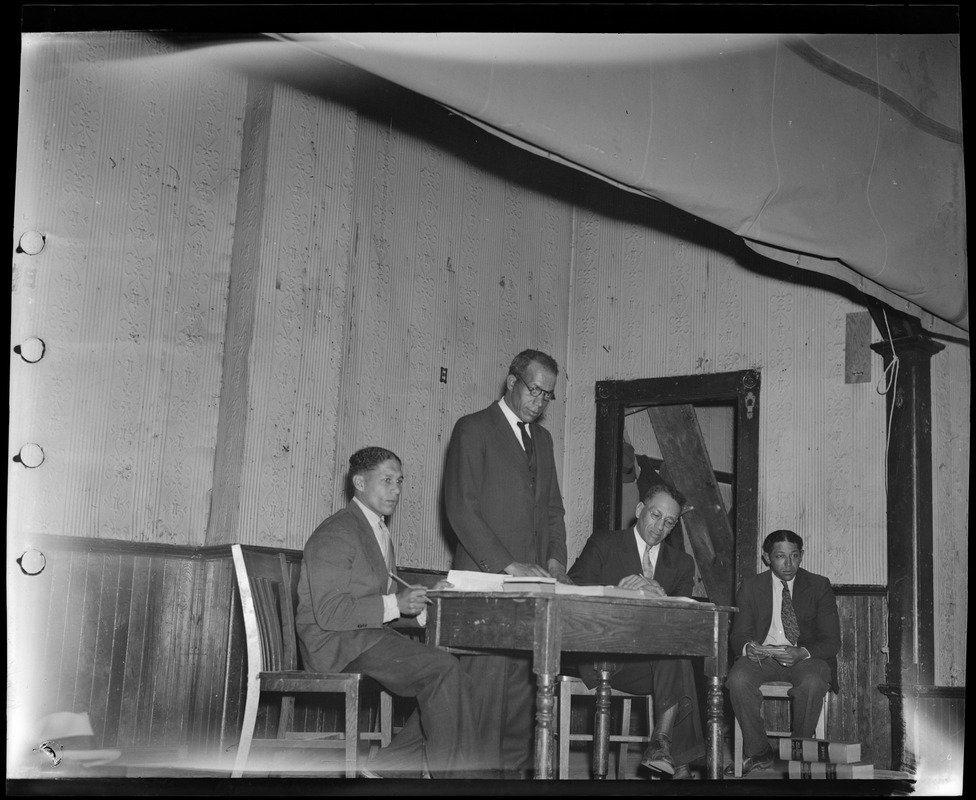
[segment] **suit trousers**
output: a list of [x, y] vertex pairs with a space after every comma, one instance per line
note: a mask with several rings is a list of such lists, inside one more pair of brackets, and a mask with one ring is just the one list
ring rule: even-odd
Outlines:
[[485, 768], [485, 739], [478, 714], [481, 707], [480, 690], [463, 671], [457, 657], [389, 630], [386, 635], [348, 664], [344, 671], [362, 673], [373, 678], [395, 695], [415, 698], [418, 706], [388, 747], [383, 749], [370, 764], [370, 770], [420, 773], [424, 751], [431, 776], [437, 778], [468, 778], [493, 776]]
[[742, 730], [744, 757], [753, 757], [765, 754], [770, 748], [761, 713], [762, 697], [758, 687], [763, 683], [771, 681], [789, 681], [793, 687], [788, 693], [792, 700], [792, 737], [813, 738], [822, 707], [822, 703], [831, 682], [830, 667], [825, 660], [817, 658], [804, 659], [791, 667], [784, 667], [770, 657], [758, 663], [746, 657], [738, 657], [725, 680], [729, 689], [732, 708]]
[[480, 716], [485, 727], [484, 731], [489, 752], [489, 758], [501, 778], [518, 778], [532, 768], [534, 751], [535, 684], [529, 656], [473, 655], [459, 657], [465, 672], [482, 691], [481, 698], [483, 704]]
[[[704, 738], [702, 733], [701, 714], [690, 659], [666, 657], [649, 658], [648, 657], [620, 659], [610, 663], [610, 684], [612, 688], [634, 694], [651, 695], [654, 700], [655, 715], [659, 720], [662, 713], [673, 706], [678, 707], [671, 733], [671, 755], [676, 765], [685, 765], [705, 756]], [[580, 674], [587, 686], [591, 688], [596, 685], [597, 674], [589, 664], [581, 663], [579, 667]]]

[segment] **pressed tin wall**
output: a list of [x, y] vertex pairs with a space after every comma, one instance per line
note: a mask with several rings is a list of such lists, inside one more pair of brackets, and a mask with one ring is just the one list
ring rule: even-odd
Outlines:
[[[8, 529], [162, 543], [202, 542], [210, 501], [237, 185], [245, 79], [230, 73], [196, 69], [192, 62], [166, 59], [163, 46], [139, 34], [44, 34], [23, 37], [14, 234], [11, 347], [33, 336], [45, 343], [43, 358], [31, 364], [11, 354], [11, 448], [32, 441], [43, 450], [44, 464], [32, 470], [10, 465]], [[31, 254], [17, 244], [30, 231], [43, 235], [43, 249]]]
[[[884, 453], [886, 425], [880, 357], [871, 353], [871, 382], [845, 384], [845, 319], [863, 308], [851, 299], [794, 279], [787, 269], [756, 271], [721, 237], [682, 214], [531, 157], [425, 102], [363, 104], [283, 82], [259, 83], [137, 33], [31, 35], [24, 43], [13, 258], [12, 345], [39, 336], [47, 347], [36, 364], [11, 353], [11, 456], [28, 442], [41, 445], [45, 462], [34, 470], [9, 462], [8, 530], [192, 545], [233, 541], [300, 548], [315, 525], [343, 502], [346, 458], [367, 443], [387, 446], [403, 457], [407, 484], [392, 525], [402, 565], [446, 570], [452, 545], [439, 508], [443, 457], [454, 421], [498, 398], [510, 357], [530, 345], [554, 354], [562, 369], [544, 424], [554, 433], [572, 558], [592, 526], [594, 382], [754, 369], [761, 372], [759, 530], [792, 527], [808, 541], [805, 566], [842, 584], [886, 583]], [[968, 346], [949, 343], [932, 361], [938, 678], [950, 685], [964, 683], [967, 597], [970, 366]], [[34, 256], [16, 247], [29, 230], [43, 233], [44, 248]]]

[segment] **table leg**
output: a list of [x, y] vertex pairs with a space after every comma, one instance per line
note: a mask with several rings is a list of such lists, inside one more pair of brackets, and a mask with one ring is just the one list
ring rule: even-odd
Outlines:
[[722, 734], [723, 712], [723, 696], [721, 684], [721, 679], [717, 676], [709, 676], [707, 712], [708, 741], [707, 762], [708, 779], [717, 780], [721, 777], [722, 767]]
[[593, 773], [595, 779], [605, 779], [608, 772], [608, 761], [610, 718], [611, 691], [609, 683], [610, 679], [610, 672], [607, 664], [598, 662], [595, 666], [598, 678], [598, 682], [595, 691], [595, 703], [593, 761]]
[[552, 779], [553, 749], [553, 739], [552, 735], [554, 700], [554, 675], [550, 673], [537, 673], [537, 683], [535, 737], [535, 779]]

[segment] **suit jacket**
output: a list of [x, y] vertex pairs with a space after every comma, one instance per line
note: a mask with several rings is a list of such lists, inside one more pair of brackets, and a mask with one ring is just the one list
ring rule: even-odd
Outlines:
[[455, 425], [446, 456], [444, 483], [444, 499], [447, 516], [459, 542], [453, 562], [456, 569], [498, 573], [514, 562], [535, 563], [545, 567], [550, 557], [565, 565], [567, 557], [564, 508], [558, 485], [551, 434], [539, 424], [530, 423], [530, 431], [535, 447], [537, 470], [533, 479], [522, 445], [496, 402], [486, 409], [463, 417]]
[[[826, 660], [830, 666], [833, 691], [838, 691], [836, 655], [841, 647], [839, 617], [835, 599], [829, 579], [800, 568], [794, 580], [792, 600], [799, 627], [798, 646], [806, 648], [812, 657]], [[743, 580], [736, 597], [735, 604], [738, 609], [734, 619], [730, 639], [733, 655], [738, 658], [749, 641], [763, 642], [769, 630], [773, 611], [772, 588], [775, 577], [770, 569]]]
[[[637, 546], [632, 527], [621, 531], [598, 532], [591, 535], [569, 572], [570, 578], [579, 585], [616, 585], [623, 577], [643, 573], [642, 557], [644, 549]], [[653, 577], [669, 596], [691, 596], [694, 580], [694, 561], [690, 555], [671, 546], [665, 540], [660, 547]], [[580, 677], [590, 689], [597, 685], [598, 677], [593, 664], [583, 659], [577, 665]], [[694, 694], [694, 679], [688, 666], [685, 675], [686, 693]], [[624, 657], [613, 662], [618, 664], [633, 660], [633, 657]]]
[[381, 595], [389, 593], [390, 581], [385, 560], [372, 528], [358, 505], [351, 501], [345, 508], [335, 513], [318, 526], [305, 545], [299, 579], [296, 626], [305, 668], [322, 672], [341, 671], [362, 652], [387, 635], [400, 635], [383, 622], [384, 605]]
[[[635, 542], [633, 527], [625, 530], [595, 533], [589, 538], [580, 555], [569, 572], [570, 578], [579, 585], [615, 585], [627, 575], [642, 574], [642, 551]], [[694, 561], [690, 555], [671, 546], [665, 541], [660, 545], [654, 578], [669, 596], [691, 596], [694, 583]]]

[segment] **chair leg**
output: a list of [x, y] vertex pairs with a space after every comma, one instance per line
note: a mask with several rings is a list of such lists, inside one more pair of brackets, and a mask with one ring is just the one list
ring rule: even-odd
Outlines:
[[734, 750], [733, 755], [734, 773], [735, 777], [742, 777], [743, 759], [743, 741], [741, 728], [737, 718], [734, 721]]
[[383, 689], [380, 694], [380, 730], [381, 734], [380, 747], [386, 747], [391, 743], [393, 727], [393, 718], [392, 714], [393, 706], [393, 699], [391, 694]]
[[358, 681], [347, 688], [346, 695], [345, 720], [345, 773], [347, 778], [355, 778], [357, 774], [357, 761], [359, 741], [359, 685]]
[[245, 709], [240, 738], [231, 777], [236, 778], [241, 777], [245, 768], [254, 734], [260, 695], [260, 685], [257, 680], [249, 682], [245, 703]]
[[653, 695], [646, 695], [646, 723], [647, 739], [649, 743], [654, 733], [655, 724]]
[[827, 695], [825, 693], [821, 712], [816, 726], [815, 733], [816, 738], [821, 739], [826, 739], [826, 720], [828, 708], [828, 704], [829, 690]]
[[[622, 698], [621, 737], [629, 737], [631, 728], [631, 711], [632, 703], [631, 698]], [[621, 779], [625, 773], [628, 756], [629, 742], [625, 741], [618, 742], [617, 765], [617, 779]]]
[[564, 780], [569, 778], [570, 733], [572, 713], [571, 699], [572, 699], [571, 687], [567, 681], [560, 681], [558, 709], [558, 779]]
[[293, 730], [294, 726], [294, 716], [295, 700], [294, 696], [288, 695], [281, 696], [277, 736], [278, 740], [287, 738], [287, 733]]

